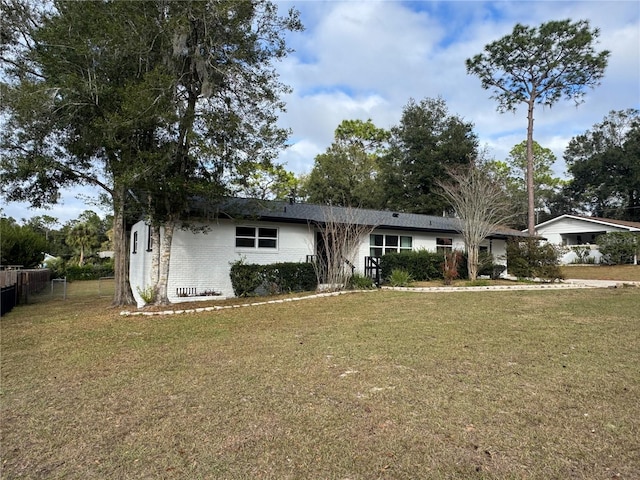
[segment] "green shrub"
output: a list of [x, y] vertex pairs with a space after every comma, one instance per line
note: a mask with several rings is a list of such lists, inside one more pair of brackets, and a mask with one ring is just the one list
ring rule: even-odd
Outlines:
[[242, 261], [232, 263], [230, 274], [234, 294], [239, 297], [262, 295], [272, 295], [284, 293], [314, 290], [317, 288], [317, 279], [313, 265], [309, 263], [278, 263], [266, 265], [246, 264]]
[[388, 279], [391, 277], [393, 270], [398, 269], [403, 270], [409, 273], [414, 281], [425, 281], [442, 278], [442, 274], [441, 265], [444, 258], [442, 254], [423, 250], [398, 253], [388, 253], [381, 257], [381, 278]]
[[507, 242], [507, 255], [509, 272], [513, 275], [519, 278], [539, 278], [548, 281], [553, 281], [564, 278], [559, 267], [559, 250], [551, 244], [540, 244], [538, 240], [534, 238], [518, 239]]
[[50, 270], [52, 279], [62, 278], [66, 276], [65, 271], [65, 265], [66, 267], [65, 261], [61, 258], [57, 258], [47, 261], [47, 268]]
[[374, 289], [375, 285], [372, 279], [366, 276], [356, 273], [354, 273], [351, 277], [349, 281], [349, 288], [359, 290]]
[[602, 258], [600, 262], [610, 264], [621, 264], [632, 263], [634, 258], [640, 251], [640, 235], [630, 232], [611, 232], [600, 236], [596, 239]]
[[594, 258], [589, 256], [591, 251], [590, 247], [584, 246], [572, 246], [571, 249], [576, 256], [573, 263], [578, 264], [585, 264], [589, 263], [589, 259], [593, 259]]
[[391, 286], [396, 287], [408, 287], [413, 283], [413, 279], [411, 275], [408, 271], [401, 269], [394, 269], [391, 274], [389, 278], [389, 282]]
[[113, 264], [95, 265], [85, 265], [81, 266], [75, 265], [69, 265], [67, 264], [64, 269], [63, 276], [66, 276], [68, 281], [83, 280], [96, 280], [102, 277], [110, 277], [114, 276]]
[[86, 264], [82, 266], [71, 264], [67, 261], [61, 258], [56, 258], [48, 261], [47, 266], [51, 273], [51, 278], [62, 278], [66, 277], [67, 281], [86, 280], [96, 280], [105, 277], [114, 277], [114, 264], [113, 259], [106, 259], [93, 264]]
[[230, 275], [232, 286], [235, 296], [240, 297], [255, 295], [256, 290], [261, 286], [264, 280], [261, 274], [261, 270], [264, 266], [253, 264], [246, 264], [242, 261], [239, 261], [232, 264], [230, 272]]
[[156, 292], [153, 286], [149, 286], [144, 289], [140, 289], [140, 287], [137, 287], [137, 291], [140, 296], [144, 302], [148, 305], [153, 303], [155, 300]]

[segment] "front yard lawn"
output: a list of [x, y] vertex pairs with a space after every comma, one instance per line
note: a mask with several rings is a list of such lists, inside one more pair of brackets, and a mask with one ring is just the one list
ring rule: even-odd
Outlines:
[[110, 478], [435, 479], [474, 478], [485, 479], [640, 478], [640, 314], [640, 289], [587, 290], [429, 294], [379, 291], [204, 313], [150, 317], [123, 317], [108, 307], [109, 299], [70, 295], [69, 300], [55, 299], [19, 307], [2, 318], [1, 478]]
[[600, 265], [568, 265], [562, 267], [562, 271], [565, 277], [569, 279], [585, 279], [608, 280], [633, 281], [640, 281], [640, 265], [618, 265], [614, 266]]

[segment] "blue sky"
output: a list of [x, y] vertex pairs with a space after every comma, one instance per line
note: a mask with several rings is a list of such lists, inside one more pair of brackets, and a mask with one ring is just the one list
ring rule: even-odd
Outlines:
[[[482, 144], [493, 158], [504, 160], [513, 146], [526, 138], [526, 109], [520, 107], [516, 113], [499, 114], [488, 91], [483, 90], [478, 79], [466, 74], [465, 59], [481, 52], [485, 45], [511, 32], [516, 22], [531, 26], [552, 20], [587, 20], [601, 31], [598, 48], [611, 50], [611, 55], [602, 85], [588, 92], [584, 103], [577, 107], [571, 101], [562, 101], [550, 108], [536, 107], [534, 139], [544, 147], [552, 149], [558, 159], [555, 169], [560, 176], [565, 171], [562, 154], [572, 136], [583, 133], [604, 118], [609, 111], [640, 107], [640, 1], [516, 1], [494, 2], [468, 1], [444, 1], [438, 2], [373, 0], [327, 1], [278, 1], [282, 12], [292, 6], [300, 10], [306, 31], [289, 35], [289, 44], [296, 52], [276, 66], [284, 82], [293, 88], [293, 93], [286, 96], [287, 112], [280, 117], [281, 125], [291, 129], [290, 147], [279, 157], [288, 169], [298, 174], [308, 173], [312, 169], [315, 156], [325, 151], [332, 141], [335, 128], [344, 119], [371, 119], [379, 127], [388, 128], [399, 123], [402, 110], [411, 97], [417, 100], [441, 96], [446, 102], [450, 112], [472, 122]], [[4, 214], [19, 219], [44, 213], [58, 217], [63, 221], [77, 217], [86, 207], [70, 192], [63, 197], [63, 204], [48, 211], [31, 210], [20, 204], [3, 204]]]

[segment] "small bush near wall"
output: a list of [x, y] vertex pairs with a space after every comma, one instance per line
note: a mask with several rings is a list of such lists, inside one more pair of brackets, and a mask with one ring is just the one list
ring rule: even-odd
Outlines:
[[443, 278], [443, 273], [441, 268], [444, 258], [442, 254], [437, 253], [424, 250], [416, 250], [418, 251], [385, 254], [381, 259], [381, 271], [382, 277], [386, 282], [394, 270], [402, 270], [407, 272], [414, 281], [425, 281]]
[[601, 263], [614, 264], [620, 264], [633, 263], [634, 259], [634, 255], [640, 254], [640, 234], [636, 234], [631, 232], [611, 232], [600, 236], [596, 239], [600, 252], [602, 255]]
[[230, 274], [234, 294], [239, 297], [262, 295], [272, 295], [293, 292], [317, 290], [317, 280], [315, 271], [311, 263], [279, 263], [266, 265], [246, 264], [240, 261], [232, 264]]
[[549, 281], [553, 281], [564, 278], [559, 267], [559, 256], [560, 252], [557, 248], [550, 244], [541, 244], [534, 238], [528, 238], [519, 240], [509, 241], [507, 245], [507, 253], [508, 269], [509, 273], [519, 278], [538, 278]]

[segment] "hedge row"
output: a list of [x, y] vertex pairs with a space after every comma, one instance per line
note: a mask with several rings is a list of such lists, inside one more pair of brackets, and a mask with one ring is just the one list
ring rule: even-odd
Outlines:
[[62, 272], [58, 272], [58, 276], [61, 277], [66, 276], [68, 281], [83, 280], [96, 280], [103, 277], [110, 277], [114, 276], [113, 265], [106, 264], [108, 265], [96, 265], [74, 266], [67, 265]]
[[390, 277], [393, 270], [399, 269], [408, 272], [414, 281], [425, 281], [443, 278], [443, 271], [442, 266], [444, 259], [443, 254], [422, 250], [398, 253], [390, 253], [386, 254], [381, 257], [381, 274], [383, 281], [387, 281]]
[[237, 262], [232, 265], [230, 273], [231, 281], [234, 293], [237, 297], [243, 297], [305, 291], [317, 290], [317, 278], [313, 265], [309, 263], [279, 263], [266, 265], [248, 264]]
[[[425, 250], [419, 250], [417, 251], [385, 254], [381, 259], [381, 273], [383, 282], [388, 281], [393, 271], [397, 269], [405, 271], [409, 273], [414, 281], [427, 281], [437, 279], [443, 279], [444, 275], [443, 267], [444, 259], [444, 255], [440, 253], [432, 252]], [[494, 264], [493, 256], [487, 252], [481, 252], [479, 256], [479, 262], [478, 275], [486, 275], [496, 278], [505, 270], [503, 265]], [[467, 261], [467, 255], [464, 253], [458, 266], [458, 277], [463, 279], [468, 277]]]

